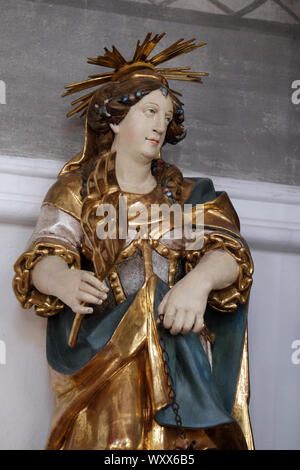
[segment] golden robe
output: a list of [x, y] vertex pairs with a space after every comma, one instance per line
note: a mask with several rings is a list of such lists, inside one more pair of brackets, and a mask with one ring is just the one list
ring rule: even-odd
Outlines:
[[[161, 450], [173, 449], [179, 431], [172, 408], [172, 392], [178, 402], [182, 426], [189, 441], [195, 441], [194, 449], [239, 449], [254, 448], [248, 411], [249, 392], [246, 307], [252, 280], [253, 265], [247, 244], [240, 235], [238, 217], [226, 193], [216, 193], [210, 180], [205, 179], [195, 182], [184, 178], [176, 167], [161, 163], [153, 167], [153, 173], [157, 180], [157, 187], [146, 196], [121, 192], [114, 173], [114, 155], [106, 154], [98, 163], [84, 187], [80, 171], [70, 171], [61, 175], [46, 195], [43, 205], [46, 216], [42, 217], [27, 249], [16, 262], [13, 286], [18, 300], [25, 309], [35, 305], [37, 314], [48, 317], [47, 351], [52, 387], [57, 399], [46, 449], [142, 449]], [[205, 320], [208, 326], [198, 336], [193, 333], [172, 338], [157, 328], [157, 306], [169, 288], [196, 264], [205, 252], [220, 248], [234, 257], [240, 267], [237, 281], [226, 289], [210, 292]], [[98, 240], [96, 228], [105, 220], [96, 216], [99, 205], [109, 203], [117, 208], [120, 195], [126, 195], [129, 207], [138, 209], [140, 202], [147, 208], [154, 204], [191, 203], [190, 220], [195, 224], [199, 203], [204, 211], [204, 234], [202, 247], [187, 251], [183, 243], [165, 243], [160, 227], [148, 232], [148, 238]], [[58, 299], [42, 294], [35, 289], [30, 281], [30, 271], [41, 258], [48, 255], [59, 255], [72, 267], [92, 270], [111, 287], [108, 299], [91, 317], [83, 318], [75, 348], [68, 347], [68, 341], [74, 318], [73, 312]], [[171, 366], [168, 374], [161, 336], [165, 336]], [[135, 223], [135, 217], [128, 217], [128, 226]], [[179, 357], [187, 351], [186, 363]], [[225, 358], [225, 365], [220, 363], [220, 357]], [[149, 219], [145, 218], [144, 225], [149, 226]], [[231, 354], [234, 358], [231, 368]], [[222, 322], [225, 326], [223, 336]]]

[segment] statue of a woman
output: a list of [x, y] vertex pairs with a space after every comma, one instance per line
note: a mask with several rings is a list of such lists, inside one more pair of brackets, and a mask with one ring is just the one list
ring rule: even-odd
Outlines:
[[[45, 198], [37, 224], [26, 251], [15, 263], [14, 291], [24, 309], [35, 305], [36, 313], [48, 318], [47, 337], [47, 355], [53, 389], [57, 398], [46, 449], [161, 449], [188, 448], [246, 449], [253, 447], [248, 408], [247, 309], [253, 266], [247, 245], [240, 235], [238, 217], [226, 193], [217, 193], [209, 179], [190, 180], [183, 177], [179, 169], [160, 159], [160, 149], [164, 143], [175, 144], [184, 138], [183, 109], [177, 93], [169, 88], [168, 79], [201, 81], [201, 73], [190, 72], [185, 68], [163, 69], [158, 67], [162, 62], [203, 45], [181, 40], [150, 59], [149, 55], [162, 36], [148, 34], [142, 44], [138, 43], [133, 59], [128, 63], [115, 48], [89, 62], [112, 67], [114, 72], [96, 75], [86, 81], [68, 86], [68, 94], [101, 85], [98, 89], [73, 102], [77, 106], [70, 114], [87, 108], [84, 150], [64, 166]], [[167, 228], [163, 228], [166, 217], [160, 209], [154, 217], [153, 207], [182, 208], [189, 203], [189, 210], [179, 220], [189, 221], [189, 230], [178, 232], [179, 226], [174, 216]], [[195, 227], [200, 228], [197, 215], [204, 215], [203, 236], [190, 244]]]

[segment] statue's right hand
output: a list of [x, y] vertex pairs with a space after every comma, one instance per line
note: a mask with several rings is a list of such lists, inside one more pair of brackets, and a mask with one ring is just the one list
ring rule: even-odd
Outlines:
[[93, 313], [93, 308], [82, 304], [95, 304], [100, 305], [107, 297], [108, 288], [105, 283], [98, 280], [92, 272], [81, 270], [68, 268], [68, 270], [57, 273], [56, 285], [52, 295], [54, 295], [71, 308], [75, 313], [84, 314], [88, 314]]
[[34, 285], [40, 292], [57, 297], [64, 303], [70, 307], [75, 313], [84, 314], [88, 314], [93, 313], [93, 309], [89, 306], [84, 305], [85, 303], [100, 305], [107, 297], [108, 288], [105, 283], [96, 278], [93, 272], [76, 269], [70, 269], [65, 261], [61, 258], [57, 256], [47, 256], [34, 267], [31, 278]]

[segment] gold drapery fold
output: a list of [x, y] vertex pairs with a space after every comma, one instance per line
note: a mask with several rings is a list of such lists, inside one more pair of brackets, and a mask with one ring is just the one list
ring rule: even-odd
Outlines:
[[43, 205], [52, 205], [74, 217], [80, 221], [82, 204], [81, 194], [82, 180], [80, 174], [76, 173], [69, 173], [58, 177], [60, 178], [51, 186], [46, 195], [43, 202]]
[[[53, 390], [57, 398], [55, 406], [46, 450], [85, 450], [172, 450], [178, 435], [178, 429], [162, 427], [154, 419], [155, 412], [169, 404], [168, 383], [164, 370], [163, 359], [154, 317], [154, 302], [157, 277], [154, 273], [142, 287], [120, 322], [111, 338], [101, 351], [84, 367], [72, 375], [65, 375], [50, 368], [50, 373]], [[195, 450], [203, 450], [208, 448], [229, 449], [246, 449], [244, 437], [238, 425], [232, 423], [227, 425], [222, 425], [209, 429], [185, 429], [188, 439], [197, 441]]]
[[[77, 373], [67, 376], [51, 370], [53, 387], [58, 399], [54, 413], [47, 449], [75, 448], [116, 448], [171, 449], [177, 435], [175, 430], [162, 428], [153, 420], [154, 412], [168, 403], [166, 379], [164, 375], [160, 347], [153, 315], [153, 303], [156, 281], [154, 275], [137, 295], [136, 300], [128, 310], [112, 337], [102, 351]], [[187, 268], [192, 269], [205, 252], [215, 249], [224, 249], [239, 263], [239, 276], [235, 284], [226, 289], [211, 292], [208, 303], [219, 311], [233, 311], [239, 304], [247, 301], [252, 281], [253, 265], [250, 253], [239, 233], [239, 221], [227, 195], [224, 193], [213, 201], [204, 204], [205, 224], [212, 233], [205, 233], [203, 249], [187, 252]], [[61, 311], [64, 305], [56, 298], [39, 293], [30, 283], [30, 271], [40, 259], [51, 254], [61, 256], [72, 268], [80, 268], [79, 255], [60, 244], [46, 243], [39, 243], [20, 257], [15, 264], [16, 274], [13, 283], [15, 293], [23, 309], [35, 305], [36, 314], [47, 317]], [[82, 209], [80, 174], [62, 173], [60, 179], [48, 192], [44, 204], [53, 205], [80, 220]], [[249, 392], [247, 343], [245, 342], [233, 411], [233, 415], [243, 429], [249, 448], [254, 448], [248, 411]], [[198, 440], [200, 448], [212, 447], [216, 444], [220, 448], [231, 448], [228, 440], [228, 430], [236, 436], [233, 440], [238, 448], [244, 448], [239, 428], [231, 426], [218, 426], [215, 430], [196, 430], [186, 434]], [[193, 183], [186, 184], [182, 193], [177, 193], [178, 180], [172, 191], [180, 198], [190, 195]], [[117, 434], [124, 424], [127, 428], [123, 436]], [[112, 399], [114, 395], [122, 399], [117, 405]], [[92, 435], [91, 428], [95, 431], [96, 441], [92, 441]], [[123, 402], [128, 405], [127, 412], [125, 406], [120, 406]], [[131, 420], [134, 413], [137, 419]], [[98, 435], [103, 431], [103, 436]]]
[[236, 391], [235, 399], [232, 410], [232, 415], [236, 420], [239, 424], [242, 430], [246, 440], [247, 444], [248, 450], [254, 450], [254, 443], [252, 430], [248, 407], [250, 398], [249, 371], [248, 348], [248, 328], [246, 328], [243, 350], [241, 361], [240, 369]]
[[[162, 357], [153, 314], [153, 307], [157, 276], [153, 275], [140, 290], [107, 344], [88, 364], [74, 374], [67, 376], [50, 369], [53, 389], [58, 401], [53, 416], [51, 430], [46, 449], [56, 449], [67, 448], [74, 440], [74, 434], [78, 443], [78, 430], [76, 426], [80, 426], [83, 411], [96, 394], [101, 394], [101, 400], [108, 405], [113, 399], [110, 392], [115, 380], [130, 380], [125, 378], [128, 372], [135, 386], [137, 403], [141, 403], [140, 389], [145, 386], [143, 378], [147, 377], [151, 396], [152, 410], [160, 409], [168, 404], [167, 383], [164, 373]], [[116, 444], [114, 436], [111, 436], [111, 422], [109, 422], [107, 430], [101, 427], [103, 435], [100, 439], [100, 448], [115, 448]], [[137, 429], [133, 426], [128, 431], [127, 442], [138, 442], [140, 438], [136, 436]], [[118, 416], [116, 409], [112, 420], [118, 420], [122, 429], [125, 411], [121, 405], [121, 414]], [[90, 426], [98, 428], [98, 415], [94, 415]], [[138, 356], [145, 356], [142, 362], [142, 368], [135, 366], [139, 361]], [[152, 412], [144, 402], [142, 408], [151, 415]], [[77, 424], [72, 430], [74, 419]], [[104, 446], [105, 435], [108, 440]], [[99, 441], [94, 445], [99, 446]], [[126, 396], [126, 386], [124, 392]], [[125, 422], [129, 420], [125, 418]]]

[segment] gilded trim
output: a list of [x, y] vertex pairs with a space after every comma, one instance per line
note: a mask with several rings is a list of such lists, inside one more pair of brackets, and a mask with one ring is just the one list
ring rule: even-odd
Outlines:
[[48, 242], [39, 242], [30, 250], [24, 253], [19, 257], [14, 266], [15, 274], [12, 284], [14, 292], [21, 306], [26, 309], [30, 308], [34, 305], [36, 314], [43, 317], [49, 317], [54, 315], [64, 308], [64, 304], [56, 297], [44, 294], [35, 289], [30, 280], [31, 271], [38, 262], [45, 257], [53, 255], [59, 256], [64, 259], [70, 267], [80, 269], [80, 257], [78, 253], [72, 251], [61, 245]]
[[123, 302], [126, 298], [120, 279], [117, 272], [115, 268], [114, 267], [108, 276], [108, 279], [114, 295], [117, 304], [119, 304]]
[[204, 242], [201, 250], [191, 251], [186, 251], [186, 268], [187, 272], [191, 271], [198, 263], [203, 255], [209, 251], [218, 249], [222, 249], [233, 257], [239, 266], [239, 271], [237, 279], [233, 285], [221, 290], [213, 290], [210, 294], [208, 300], [208, 304], [217, 310], [224, 312], [231, 312], [235, 310], [239, 304], [243, 304], [247, 302], [250, 293], [250, 289], [252, 284], [253, 264], [252, 258], [249, 250], [243, 246], [242, 242], [221, 232], [214, 232], [204, 235]]

